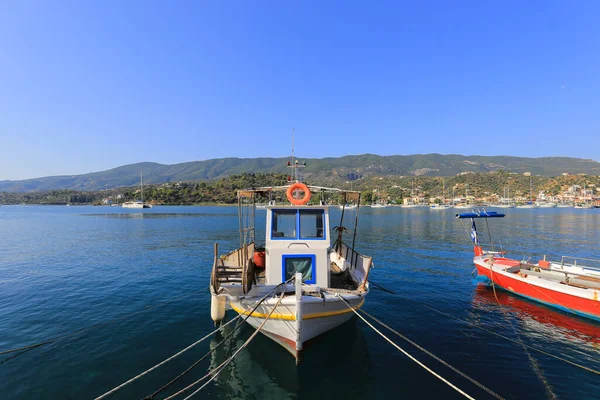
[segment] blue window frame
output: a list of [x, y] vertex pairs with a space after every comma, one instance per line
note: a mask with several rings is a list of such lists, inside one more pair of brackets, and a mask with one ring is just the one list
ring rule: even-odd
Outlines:
[[324, 209], [273, 209], [271, 223], [271, 239], [278, 240], [302, 239], [303, 240], [326, 240], [327, 230]]
[[282, 281], [286, 281], [293, 277], [296, 272], [301, 272], [303, 277], [303, 282], [309, 284], [316, 284], [316, 256], [313, 254], [284, 254], [282, 257]]

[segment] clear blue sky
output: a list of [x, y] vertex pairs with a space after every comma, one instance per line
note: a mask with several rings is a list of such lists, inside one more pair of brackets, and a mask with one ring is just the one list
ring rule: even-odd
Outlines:
[[384, 155], [426, 153], [533, 156], [571, 156], [600, 160], [600, 1], [348, 1], [44, 1], [9, 0], [0, 2], [0, 180], [92, 172], [141, 161], [172, 163], [223, 157], [287, 156], [290, 152], [292, 127], [296, 128], [296, 154], [307, 158], [369, 153]]

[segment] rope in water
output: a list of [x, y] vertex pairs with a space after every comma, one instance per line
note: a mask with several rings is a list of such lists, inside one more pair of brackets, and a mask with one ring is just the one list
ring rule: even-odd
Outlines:
[[[458, 321], [475, 328], [486, 332], [506, 340], [518, 344], [522, 344], [517, 341], [511, 338], [475, 324], [439, 310], [433, 307], [423, 304], [423, 307], [430, 309], [430, 310]], [[527, 348], [541, 353], [556, 359], [570, 364], [574, 366], [595, 374], [600, 375], [600, 371], [585, 366], [572, 361], [560, 356], [550, 353], [531, 345], [523, 344]]]
[[[185, 370], [177, 376], [150, 395], [144, 398], [144, 400], [153, 400], [155, 396], [167, 389], [169, 387], [188, 373], [207, 357], [215, 351], [233, 335], [243, 324], [237, 324], [233, 330], [228, 334], [215, 346], [208, 352], [198, 360], [196, 361]], [[286, 282], [282, 283], [278, 285], [270, 292], [262, 298], [255, 303], [252, 307], [251, 311], [244, 317], [242, 323], [245, 322], [260, 305], [265, 300], [270, 296], [281, 286], [291, 281], [290, 279]], [[242, 316], [238, 315], [235, 319]]]
[[436, 360], [458, 374], [472, 383], [485, 391], [492, 396], [500, 400], [503, 400], [503, 397], [502, 397], [473, 378], [464, 373], [445, 361], [421, 346], [407, 337], [398, 332], [386, 324], [367, 312], [361, 309], [361, 313], [366, 315], [403, 339], [415, 347]]
[[235, 357], [242, 350], [252, 341], [264, 326], [281, 302], [285, 295], [285, 291], [282, 291], [281, 295], [276, 303], [270, 312], [258, 328], [253, 333], [231, 356], [218, 366], [211, 370], [204, 376], [181, 390], [174, 394], [164, 399], [165, 400], [170, 400], [195, 386], [210, 376], [210, 379], [199, 388], [189, 395], [183, 400], [188, 400], [204, 388], [220, 374]]
[[[0, 351], [0, 355], [18, 352], [23, 352], [68, 338], [69, 337], [95, 329], [130, 317], [171, 303], [186, 297], [190, 296], [190, 292], [186, 294], [156, 305], [147, 307], [143, 309], [106, 321], [92, 325], [88, 327], [45, 340], [31, 345]], [[192, 292], [192, 294], [200, 293], [200, 290], [195, 292]], [[9, 359], [7, 359], [2, 361], [3, 362]]]
[[556, 395], [553, 391], [537, 362], [530, 353], [524, 343], [512, 322], [508, 317], [498, 298], [496, 291], [494, 280], [493, 259], [494, 261], [493, 255], [488, 262], [491, 273], [491, 279], [494, 296], [502, 312], [505, 319], [510, 325], [516, 337], [518, 342], [522, 347], [528, 358], [536, 375], [545, 388], [549, 397], [554, 399], [558, 397]]
[[456, 391], [461, 394], [468, 399], [474, 400], [474, 398], [469, 395], [459, 388], [435, 372], [407, 352], [395, 343], [376, 328], [354, 309], [339, 293], [337, 295], [355, 314], [377, 333], [381, 336], [392, 345], [413, 361], [437, 378]]
[[[114, 393], [122, 388], [138, 379], [162, 365], [187, 351], [215, 333], [220, 329], [226, 326], [239, 318], [239, 315], [227, 322], [227, 323], [216, 329], [198, 341], [189, 346], [158, 364], [136, 376], [116, 387], [96, 398], [95, 400], [100, 400]], [[178, 377], [177, 377], [151, 396], [155, 395], [169, 386], [190, 370], [197, 364], [195, 364]], [[276, 286], [273, 290], [258, 301], [253, 310], [263, 301], [282, 285], [285, 283]], [[213, 349], [202, 358], [203, 359], [215, 350]], [[226, 337], [219, 345], [227, 338]]]
[[[211, 336], [222, 327], [216, 329], [197, 341], [170, 357], [164, 360], [156, 365], [132, 378], [107, 392], [96, 398], [96, 400], [102, 399], [110, 395], [145, 375], [172, 360], [195, 346]], [[239, 316], [237, 316], [222, 326], [224, 327], [231, 323], [235, 321]]]

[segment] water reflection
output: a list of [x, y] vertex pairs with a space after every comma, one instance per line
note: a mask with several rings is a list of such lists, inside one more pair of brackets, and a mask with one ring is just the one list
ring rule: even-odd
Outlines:
[[[283, 399], [313, 396], [318, 399], [325, 393], [343, 394], [344, 390], [350, 390], [352, 395], [357, 395], [368, 386], [352, 387], [348, 379], [347, 371], [369, 371], [371, 367], [371, 360], [365, 338], [355, 318], [305, 344], [304, 361], [300, 367], [296, 366], [292, 357], [285, 349], [262, 334], [257, 335], [246, 349], [242, 350], [215, 380], [219, 390], [219, 397], [231, 399], [257, 398], [264, 399]], [[245, 324], [233, 334], [232, 340], [225, 343], [212, 354], [210, 368], [214, 369], [229, 357], [244, 343], [254, 330]], [[337, 368], [327, 368], [327, 381], [338, 383], [327, 388], [314, 381], [315, 371], [324, 370], [324, 365], [335, 365]], [[227, 335], [235, 328], [233, 324], [224, 328], [219, 335], [213, 338], [209, 346], [212, 350]]]
[[[497, 300], [491, 287], [480, 283], [475, 290], [472, 304], [474, 309], [489, 312], [505, 312], [510, 319], [519, 321], [522, 325], [521, 332], [525, 335], [537, 340], [542, 339], [547, 342], [555, 342], [563, 345], [568, 343], [580, 349], [585, 350], [591, 359], [596, 360], [600, 353], [600, 324], [567, 314], [558, 310], [554, 310], [537, 303], [520, 298], [501, 290], [496, 290]], [[498, 303], [503, 307], [503, 311], [499, 309]]]
[[185, 212], [163, 213], [165, 212], [157, 213], [145, 212], [139, 211], [141, 212], [117, 213], [103, 213], [85, 214], [81, 214], [82, 216], [97, 217], [102, 217], [112, 219], [153, 219], [176, 218], [191, 218], [214, 217], [237, 217], [236, 213], [203, 213]]

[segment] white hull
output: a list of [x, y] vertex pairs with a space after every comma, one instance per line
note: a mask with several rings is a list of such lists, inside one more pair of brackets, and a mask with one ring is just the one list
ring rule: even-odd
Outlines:
[[537, 205], [533, 204], [527, 204], [523, 205], [519, 205], [515, 208], [526, 209], [533, 209], [540, 208]]
[[139, 209], [146, 208], [151, 208], [152, 206], [148, 204], [139, 202], [125, 202], [127, 203], [123, 203], [122, 207], [125, 208]]
[[403, 208], [419, 208], [424, 206], [417, 204], [416, 204], [405, 204], [400, 206]]
[[454, 208], [459, 209], [470, 209], [474, 207], [472, 205], [464, 204], [457, 204], [459, 205], [455, 205]]
[[555, 203], [549, 202], [551, 203], [538, 203], [539, 208], [556, 208], [557, 206], [557, 204]]
[[450, 209], [453, 207], [449, 205], [433, 205], [429, 207], [431, 208], [429, 209], [434, 210], [445, 210]]
[[[314, 338], [348, 321], [354, 314], [348, 306], [332, 292], [328, 292], [323, 298], [311, 296], [303, 296], [298, 303], [294, 294], [285, 296], [260, 331], [275, 341], [291, 353], [299, 362], [304, 344]], [[256, 329], [262, 324], [279, 300], [279, 296], [274, 296], [261, 304], [246, 321]], [[261, 296], [244, 298], [230, 297], [229, 302], [231, 308], [243, 317], [247, 316]], [[361, 295], [339, 293], [357, 310], [363, 305], [367, 291]], [[301, 312], [298, 313], [298, 304], [300, 305]], [[296, 319], [299, 314], [301, 319]]]

